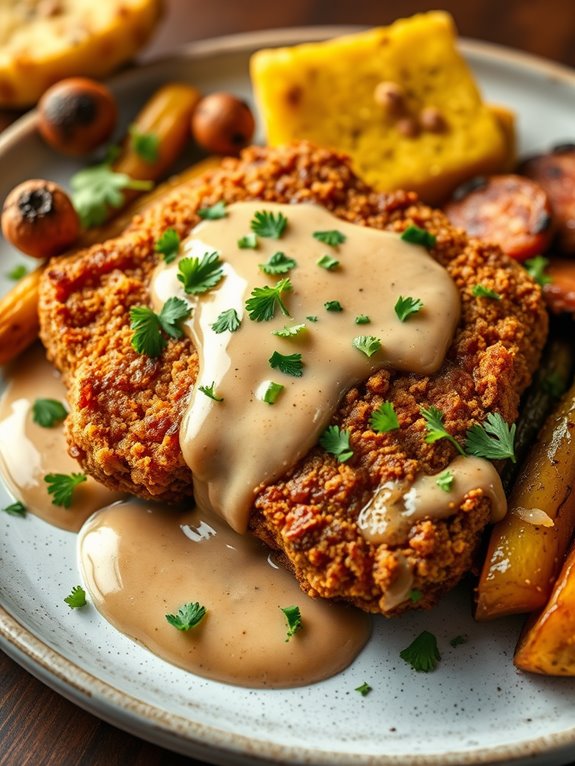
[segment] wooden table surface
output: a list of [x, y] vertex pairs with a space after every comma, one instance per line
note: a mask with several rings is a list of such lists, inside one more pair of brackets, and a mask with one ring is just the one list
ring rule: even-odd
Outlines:
[[[181, 43], [204, 38], [259, 29], [325, 24], [346, 24], [378, 25], [389, 23], [400, 13], [404, 16], [441, 6], [452, 13], [462, 35], [492, 42], [533, 53], [575, 67], [575, 8], [572, 0], [447, 0], [441, 2], [418, 2], [407, 0], [399, 3], [388, 0], [290, 0], [284, 3], [255, 0], [166, 0], [166, 15], [154, 39], [143, 54], [145, 59], [170, 52]], [[138, 766], [199, 766], [200, 762], [177, 755], [120, 731], [78, 708], [43, 685], [0, 652], [0, 765], [9, 766], [120, 766], [127, 764]]]

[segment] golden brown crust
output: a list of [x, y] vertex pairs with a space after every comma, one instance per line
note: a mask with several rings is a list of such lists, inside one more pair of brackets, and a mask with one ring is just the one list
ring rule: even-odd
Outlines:
[[[370, 611], [382, 610], [382, 594], [396, 578], [401, 554], [414, 567], [414, 586], [425, 594], [419, 605], [430, 605], [468, 569], [481, 532], [489, 517], [489, 502], [478, 492], [469, 494], [458, 512], [446, 520], [415, 524], [406, 543], [396, 548], [368, 544], [358, 532], [355, 517], [379, 483], [394, 478], [413, 478], [419, 471], [438, 472], [455, 456], [449, 443], [426, 444], [420, 406], [436, 405], [445, 413], [446, 428], [461, 440], [472, 423], [483, 420], [487, 411], [499, 411], [508, 422], [516, 418], [520, 394], [530, 380], [547, 332], [547, 320], [539, 289], [522, 268], [503, 256], [498, 248], [474, 241], [449, 226], [443, 214], [419, 204], [413, 193], [375, 194], [353, 175], [345, 158], [333, 152], [304, 144], [282, 149], [251, 148], [238, 160], [228, 160], [217, 170], [174, 191], [165, 202], [136, 218], [122, 236], [66, 259], [51, 262], [41, 289], [42, 337], [52, 359], [64, 373], [69, 386], [72, 413], [67, 426], [71, 452], [88, 471], [108, 485], [140, 494], [175, 501], [192, 493], [191, 477], [179, 451], [178, 428], [187, 393], [197, 374], [197, 356], [188, 340], [170, 341], [165, 354], [156, 361], [136, 354], [130, 346], [129, 306], [148, 302], [146, 285], [155, 262], [154, 241], [171, 225], [184, 237], [198, 220], [197, 209], [222, 199], [229, 202], [253, 198], [281, 202], [315, 201], [349, 222], [400, 231], [413, 222], [438, 236], [433, 255], [450, 273], [462, 294], [462, 319], [442, 371], [428, 377], [381, 371], [347, 394], [332, 422], [352, 430], [353, 459], [343, 465], [317, 447], [282, 480], [258, 490], [250, 524], [252, 531], [285, 554], [305, 590], [312, 595], [345, 598]], [[388, 434], [376, 434], [368, 428], [369, 413], [385, 399], [393, 401], [402, 428]], [[470, 289], [479, 283], [499, 292], [501, 301], [475, 298]]]

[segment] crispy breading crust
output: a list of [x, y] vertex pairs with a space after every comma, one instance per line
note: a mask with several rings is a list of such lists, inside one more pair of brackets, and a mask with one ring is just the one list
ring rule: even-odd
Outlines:
[[[535, 369], [547, 331], [547, 318], [539, 289], [522, 268], [502, 255], [497, 247], [479, 243], [449, 225], [443, 214], [420, 204], [413, 193], [375, 194], [353, 175], [344, 156], [305, 144], [279, 149], [250, 148], [239, 160], [225, 160], [221, 168], [174, 191], [165, 201], [135, 219], [123, 235], [70, 257], [52, 260], [41, 287], [41, 334], [50, 357], [65, 374], [72, 411], [66, 422], [70, 451], [87, 471], [107, 485], [143, 496], [175, 502], [192, 494], [191, 475], [182, 458], [178, 439], [179, 419], [197, 374], [197, 355], [188, 340], [172, 340], [159, 360], [139, 355], [130, 346], [129, 307], [148, 302], [147, 285], [156, 260], [153, 244], [170, 225], [184, 238], [198, 221], [197, 209], [224, 199], [228, 203], [249, 199], [283, 202], [317, 202], [343, 219], [363, 225], [400, 231], [411, 223], [426, 228], [438, 237], [432, 255], [450, 272], [462, 295], [462, 319], [442, 369], [433, 376], [406, 375], [383, 370], [347, 393], [332, 422], [352, 431], [353, 458], [344, 465], [317, 447], [280, 481], [257, 490], [249, 527], [280, 552], [308, 594], [345, 599], [369, 611], [383, 610], [383, 595], [395, 581], [405, 560], [415, 572], [413, 586], [424, 593], [417, 606], [429, 606], [468, 570], [481, 533], [489, 518], [489, 503], [479, 490], [470, 494], [450, 519], [415, 523], [405, 544], [395, 547], [368, 544], [357, 530], [356, 516], [380, 483], [393, 478], [412, 480], [418, 472], [434, 473], [444, 469], [456, 453], [446, 440], [427, 445], [420, 407], [434, 405], [444, 411], [447, 430], [461, 440], [471, 424], [482, 421], [488, 411], [499, 411], [508, 422], [516, 418], [520, 396]], [[380, 435], [369, 429], [369, 415], [384, 399], [393, 401], [401, 429]], [[500, 301], [473, 297], [471, 290], [476, 283], [494, 289], [502, 296]]]

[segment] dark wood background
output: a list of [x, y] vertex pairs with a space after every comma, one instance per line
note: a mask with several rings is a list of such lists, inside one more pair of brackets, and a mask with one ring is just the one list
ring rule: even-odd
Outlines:
[[[342, 24], [379, 25], [389, 23], [396, 17], [441, 7], [453, 13], [461, 35], [492, 42], [529, 52], [575, 67], [575, 0], [457, 0], [434, 2], [375, 0], [241, 0], [166, 0], [166, 14], [156, 36], [143, 54], [145, 59], [171, 52], [181, 43], [221, 35], [263, 29], [305, 25]], [[0, 652], [0, 765], [5, 766], [147, 766], [199, 766], [199, 762], [179, 756], [124, 733], [76, 707], [44, 686]], [[574, 104], [574, 139], [575, 135], [575, 108]]]

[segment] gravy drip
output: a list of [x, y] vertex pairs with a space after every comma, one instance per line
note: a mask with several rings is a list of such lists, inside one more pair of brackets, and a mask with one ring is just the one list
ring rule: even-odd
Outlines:
[[78, 463], [68, 455], [63, 423], [45, 429], [33, 422], [31, 411], [35, 399], [48, 398], [60, 401], [65, 405], [65, 389], [58, 373], [46, 359], [44, 349], [38, 346], [24, 354], [10, 370], [8, 387], [0, 400], [0, 471], [13, 495], [25, 505], [29, 511], [58, 527], [76, 532], [94, 511], [119, 499], [122, 495], [107, 489], [90, 477], [75, 488], [71, 507], [67, 509], [53, 504], [43, 477], [50, 473], [69, 473], [83, 471]]
[[[93, 603], [109, 622], [162, 658], [202, 676], [241, 686], [280, 688], [304, 685], [335, 675], [352, 662], [370, 637], [370, 618], [356, 609], [305, 596], [291, 574], [273, 564], [267, 549], [251, 536], [235, 534], [224, 521], [212, 514], [192, 510], [179, 515], [174, 509], [130, 500], [110, 506], [92, 517], [83, 527], [78, 540], [81, 572]], [[197, 601], [208, 609], [203, 622], [184, 633], [169, 624], [164, 615], [177, 612], [184, 603]], [[304, 626], [286, 643], [286, 621], [280, 607], [299, 605]]]
[[[382, 367], [425, 374], [435, 372], [442, 364], [460, 316], [460, 295], [446, 270], [433, 260], [423, 247], [404, 242], [398, 234], [368, 228], [341, 221], [322, 208], [311, 204], [281, 205], [258, 201], [230, 205], [224, 219], [200, 223], [183, 245], [183, 255], [201, 257], [216, 250], [224, 262], [224, 277], [214, 289], [197, 298], [186, 296], [177, 278], [178, 262], [161, 265], [152, 280], [151, 291], [155, 310], [159, 311], [169, 297], [176, 295], [189, 299], [194, 311], [183, 327], [199, 351], [200, 373], [181, 424], [180, 441], [184, 457], [193, 474], [196, 502], [222, 516], [236, 531], [245, 531], [256, 488], [283, 474], [315, 445], [346, 391]], [[274, 284], [289, 275], [294, 289], [281, 296], [290, 314], [287, 318], [279, 310], [271, 321], [252, 321], [244, 306], [254, 288]], [[239, 249], [238, 240], [250, 231], [250, 223], [259, 210], [287, 216], [288, 224], [281, 240], [259, 237], [257, 249]], [[269, 359], [275, 351], [286, 354], [302, 353], [303, 375], [299, 378], [271, 368]], [[269, 277], [258, 267], [279, 251], [298, 263], [289, 273]], [[243, 323], [237, 332], [215, 333], [211, 326], [220, 313], [234, 307]], [[420, 298], [424, 308], [401, 322], [394, 309], [399, 296]], [[372, 334], [382, 345], [370, 358], [352, 345], [354, 337]], [[332, 248], [313, 237], [313, 233], [337, 229], [347, 238], [344, 243]], [[262, 400], [262, 391], [271, 380], [285, 386], [273, 406]], [[278, 337], [272, 332], [303, 322], [306, 329], [294, 337]], [[327, 254], [340, 261], [332, 271], [319, 266], [317, 261]], [[213, 401], [198, 389], [213, 384], [221, 402]], [[343, 311], [327, 311], [324, 303], [338, 300]], [[355, 324], [357, 315], [368, 315], [370, 324]]]

